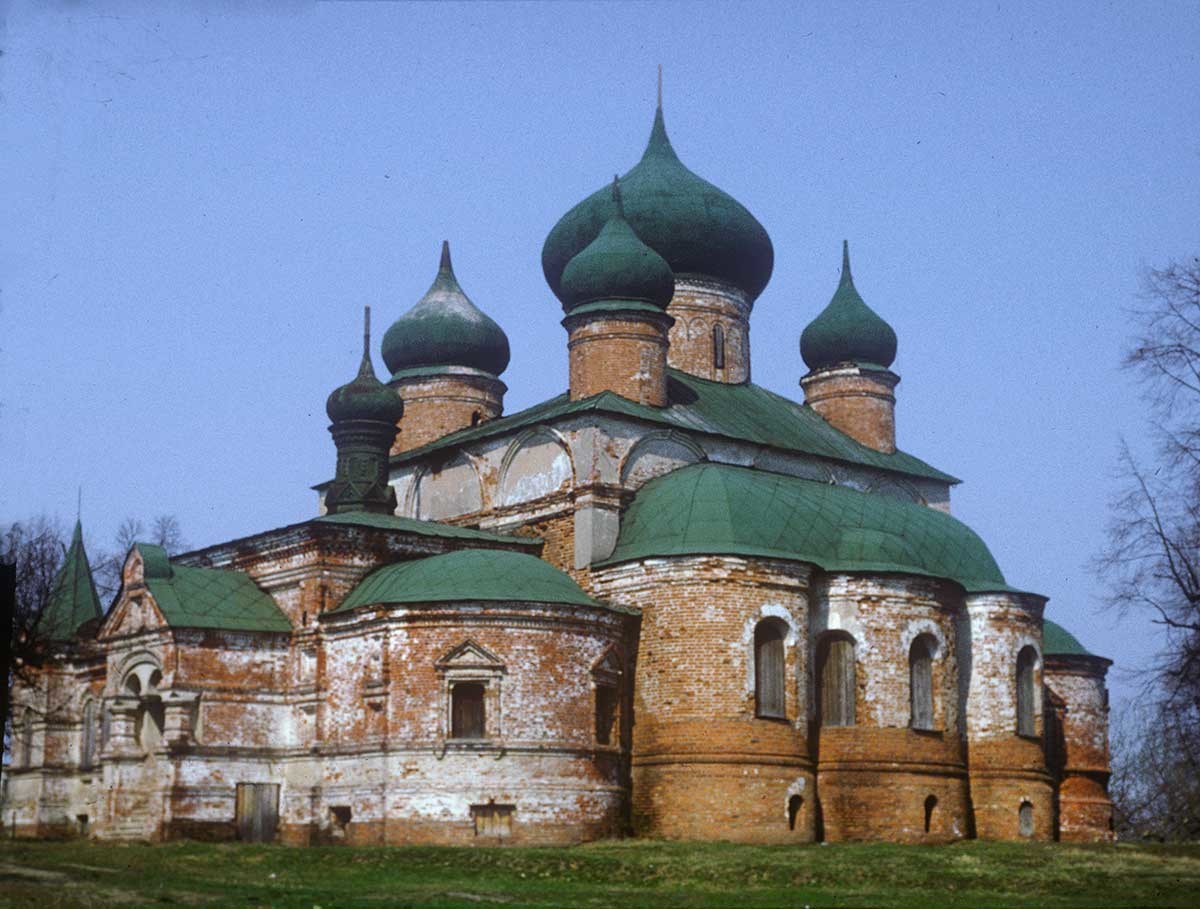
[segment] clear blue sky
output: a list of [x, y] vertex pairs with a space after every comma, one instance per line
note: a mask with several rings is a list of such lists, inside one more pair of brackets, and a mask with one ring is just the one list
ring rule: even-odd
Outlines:
[[361, 306], [371, 304], [381, 331], [420, 297], [434, 276], [441, 239], [449, 238], [464, 289], [509, 332], [513, 353], [506, 410], [516, 411], [566, 388], [566, 348], [559, 307], [542, 280], [539, 256], [545, 233], [573, 203], [637, 161], [652, 123], [656, 63], [664, 64], [666, 124], [684, 163], [744, 202], [773, 236], [777, 268], [751, 320], [755, 381], [798, 398], [798, 335], [835, 289], [842, 238], [849, 238], [858, 289], [899, 332], [898, 434], [901, 446], [967, 481], [954, 492], [954, 512], [984, 535], [1012, 583], [1050, 595], [1049, 615], [1130, 669], [1152, 649], [1145, 623], [1104, 614], [1088, 562], [1101, 547], [1119, 435], [1144, 445], [1143, 413], [1130, 379], [1117, 369], [1143, 269], [1200, 251], [1200, 16], [1195, 3], [449, 4], [97, 4], [13, 2], [7, 9], [0, 72], [5, 218], [0, 244], [0, 519], [73, 512], [80, 484], [89, 539], [108, 545], [122, 516], [176, 513], [193, 545], [209, 544], [313, 515], [311, 485], [331, 475], [335, 457], [322, 407], [327, 393], [355, 373]]

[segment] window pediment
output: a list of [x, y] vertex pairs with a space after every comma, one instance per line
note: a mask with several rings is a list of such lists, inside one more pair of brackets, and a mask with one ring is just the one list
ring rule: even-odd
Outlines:
[[492, 674], [501, 674], [505, 672], [505, 666], [502, 660], [492, 652], [472, 640], [467, 639], [449, 651], [436, 661], [435, 667], [440, 674], [449, 671], [480, 671]]

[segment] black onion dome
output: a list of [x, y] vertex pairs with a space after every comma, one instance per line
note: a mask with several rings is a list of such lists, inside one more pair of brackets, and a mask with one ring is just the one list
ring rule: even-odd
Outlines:
[[371, 362], [369, 342], [369, 307], [366, 308], [363, 357], [356, 377], [350, 382], [335, 389], [329, 396], [326, 403], [326, 411], [330, 420], [335, 423], [356, 420], [370, 420], [388, 423], [396, 423], [403, 416], [403, 404], [398, 394], [377, 379]]

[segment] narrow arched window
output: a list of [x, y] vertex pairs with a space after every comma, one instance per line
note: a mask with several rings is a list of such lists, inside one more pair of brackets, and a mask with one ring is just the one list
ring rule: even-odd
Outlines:
[[80, 768], [87, 769], [92, 767], [95, 761], [96, 743], [98, 729], [97, 706], [94, 700], [88, 699], [83, 710], [82, 719], [80, 757]]
[[818, 655], [818, 666], [820, 722], [822, 726], [851, 726], [855, 724], [856, 678], [855, 653], [855, 642], [850, 636], [843, 634], [827, 636], [821, 642]]
[[1019, 834], [1023, 837], [1031, 837], [1034, 832], [1034, 816], [1032, 803], [1028, 801], [1023, 801], [1020, 806], [1018, 819], [1019, 825]]
[[931, 833], [934, 813], [938, 801], [935, 795], [930, 794], [925, 800], [924, 805], [924, 833]]
[[484, 698], [485, 686], [478, 682], [461, 682], [454, 685], [451, 691], [451, 738], [477, 739], [485, 737], [485, 711]]
[[1036, 650], [1031, 646], [1026, 646], [1019, 652], [1017, 660], [1016, 689], [1017, 734], [1025, 736], [1036, 736], [1035, 713], [1035, 668], [1037, 660]]
[[778, 619], [767, 619], [756, 624], [754, 638], [755, 644], [756, 716], [768, 718], [786, 718], [785, 678], [786, 674], [784, 644], [786, 625]]
[[712, 332], [713, 346], [713, 360], [715, 369], [722, 370], [725, 368], [725, 338], [723, 326], [718, 323], [713, 326]]
[[909, 655], [911, 727], [918, 730], [933, 730], [934, 723], [932, 664], [936, 643], [930, 634], [917, 635], [911, 646]]
[[18, 755], [20, 767], [29, 768], [32, 764], [33, 738], [34, 734], [33, 729], [33, 711], [27, 708], [24, 713], [20, 729]]
[[595, 738], [598, 745], [608, 745], [612, 743], [614, 725], [617, 716], [618, 700], [618, 691], [614, 685], [599, 684], [595, 685]]

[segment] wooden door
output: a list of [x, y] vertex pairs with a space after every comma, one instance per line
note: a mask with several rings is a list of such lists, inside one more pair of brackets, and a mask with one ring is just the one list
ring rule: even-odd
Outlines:
[[239, 840], [247, 842], [274, 842], [278, 826], [279, 784], [267, 783], [238, 783], [236, 789], [236, 821]]

